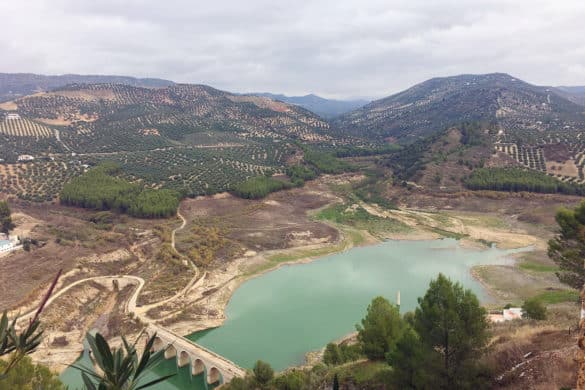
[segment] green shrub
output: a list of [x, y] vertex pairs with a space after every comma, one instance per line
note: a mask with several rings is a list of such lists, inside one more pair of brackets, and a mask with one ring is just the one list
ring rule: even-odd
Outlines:
[[247, 199], [258, 199], [266, 197], [269, 194], [284, 189], [290, 188], [292, 184], [264, 176], [258, 176], [249, 179], [236, 185], [233, 189], [233, 192], [239, 197]]
[[536, 320], [545, 320], [547, 316], [547, 310], [545, 305], [539, 299], [533, 298], [525, 301], [522, 307], [523, 311], [523, 317]]

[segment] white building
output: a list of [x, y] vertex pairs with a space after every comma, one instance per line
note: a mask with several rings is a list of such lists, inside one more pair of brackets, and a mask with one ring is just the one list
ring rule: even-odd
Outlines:
[[19, 248], [17, 239], [8, 237], [9, 236], [4, 235], [0, 235], [0, 255], [3, 255], [7, 253], [15, 250]]
[[495, 323], [499, 323], [518, 319], [522, 319], [523, 312], [522, 308], [511, 308], [507, 309], [504, 309], [501, 314], [497, 313], [488, 314], [488, 321]]
[[18, 163], [19, 162], [33, 161], [35, 158], [33, 156], [29, 155], [19, 155], [17, 159]]
[[17, 113], [7, 113], [5, 117], [5, 120], [20, 120], [21, 118], [19, 114]]

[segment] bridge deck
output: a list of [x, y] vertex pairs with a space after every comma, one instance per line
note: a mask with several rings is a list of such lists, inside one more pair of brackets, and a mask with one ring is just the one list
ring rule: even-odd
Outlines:
[[245, 370], [226, 358], [195, 343], [167, 329], [162, 328], [155, 325], [149, 325], [147, 330], [150, 335], [156, 332], [157, 336], [159, 337], [167, 343], [172, 344], [177, 351], [186, 351], [202, 359], [213, 363], [217, 369], [221, 371], [225, 378], [226, 374], [232, 377], [243, 377], [247, 374]]

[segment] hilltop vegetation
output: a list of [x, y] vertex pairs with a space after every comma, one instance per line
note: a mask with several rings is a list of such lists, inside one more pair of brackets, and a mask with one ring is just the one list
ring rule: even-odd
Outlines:
[[115, 176], [120, 171], [120, 167], [114, 164], [102, 164], [67, 183], [61, 192], [60, 199], [63, 204], [98, 210], [111, 210], [137, 217], [146, 218], [153, 218], [168, 217], [175, 214], [179, 203], [178, 194], [169, 190], [160, 190], [146, 189], [139, 185], [131, 183]]

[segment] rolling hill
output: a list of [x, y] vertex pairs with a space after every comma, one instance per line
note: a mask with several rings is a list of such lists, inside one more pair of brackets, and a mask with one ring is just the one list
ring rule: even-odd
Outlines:
[[[148, 88], [117, 84], [72, 84], [65, 87], [31, 95], [0, 104], [0, 159], [8, 164], [0, 164], [0, 188], [28, 199], [50, 199], [58, 193], [59, 184], [91, 165], [107, 159], [119, 162], [130, 179], [141, 180], [151, 186], [171, 188], [189, 196], [227, 190], [235, 183], [268, 172], [283, 172], [289, 159], [299, 150], [296, 143], [333, 145], [355, 143], [352, 139], [337, 137], [325, 121], [304, 108], [263, 97], [236, 95], [203, 85], [174, 84], [166, 87]], [[28, 155], [35, 160], [17, 162]]]
[[70, 84], [79, 83], [115, 83], [141, 87], [147, 87], [154, 88], [165, 87], [174, 84], [172, 81], [153, 78], [139, 78], [124, 76], [94, 75], [78, 75], [74, 74], [60, 75], [43, 75], [28, 73], [0, 73], [0, 102], [11, 100], [27, 95], [63, 87]]
[[[400, 176], [433, 186], [450, 187], [459, 185], [464, 176], [481, 166], [514, 167], [545, 173], [568, 183], [585, 183], [585, 109], [568, 95], [577, 96], [580, 88], [571, 88], [569, 92], [557, 88], [535, 86], [506, 74], [497, 73], [484, 75], [465, 75], [431, 79], [397, 94], [375, 101], [332, 122], [332, 127], [343, 134], [358, 136], [381, 142], [397, 142], [410, 146], [386, 162]], [[444, 135], [445, 130], [454, 127], [460, 129], [471, 124], [482, 129], [482, 142], [472, 147], [457, 141]], [[441, 150], [441, 144], [452, 145], [448, 150]], [[444, 172], [460, 172], [447, 176]]]
[[534, 86], [506, 74], [497, 73], [482, 75], [465, 75], [432, 79], [419, 84], [397, 94], [373, 102], [359, 109], [344, 115], [332, 123], [336, 128], [345, 133], [380, 140], [395, 140], [408, 143], [441, 130], [458, 123], [475, 121], [495, 123], [500, 131], [499, 135], [500, 141], [534, 143], [550, 141], [554, 138], [563, 137], [567, 134], [573, 135], [585, 131], [585, 117], [582, 107], [557, 94], [553, 88]]
[[249, 95], [268, 97], [279, 101], [300, 106], [326, 119], [331, 119], [359, 108], [367, 104], [368, 100], [342, 100], [326, 99], [313, 94], [302, 96], [288, 96], [280, 94], [264, 93], [253, 93]]

